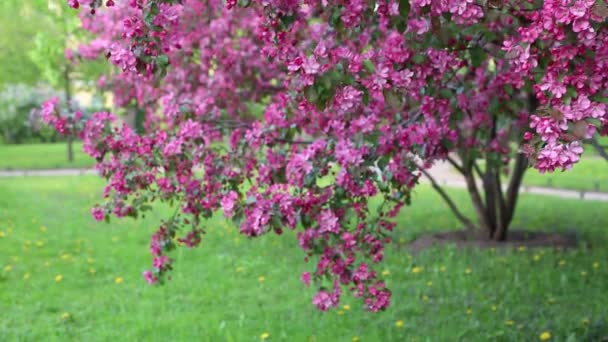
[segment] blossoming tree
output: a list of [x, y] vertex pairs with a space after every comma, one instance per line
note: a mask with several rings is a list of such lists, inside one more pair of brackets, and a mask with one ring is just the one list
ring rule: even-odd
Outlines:
[[[393, 219], [410, 199], [410, 191], [425, 174], [466, 228], [487, 239], [504, 240], [516, 206], [518, 188], [528, 163], [542, 171], [571, 168], [582, 153], [581, 142], [606, 126], [606, 85], [608, 81], [608, 45], [606, 0], [546, 1], [448, 0], [304, 0], [208, 0], [68, 0], [70, 6], [81, 9], [82, 26], [97, 38], [80, 48], [80, 54], [92, 58], [102, 54], [123, 71], [110, 80], [119, 106], [134, 100], [146, 110], [147, 133], [139, 136], [108, 113], [96, 113], [90, 121], [80, 122], [80, 113], [63, 113], [52, 99], [43, 106], [46, 120], [64, 134], [81, 134], [85, 150], [99, 161], [97, 168], [106, 179], [105, 202], [92, 210], [98, 221], [114, 216], [139, 216], [155, 201], [172, 201], [180, 207], [152, 236], [153, 269], [143, 274], [149, 283], [161, 281], [173, 265], [168, 253], [178, 245], [198, 246], [206, 229], [205, 219], [220, 210], [238, 226], [242, 234], [253, 237], [297, 228], [299, 245], [316, 264], [313, 271], [302, 273], [302, 281], [319, 289], [312, 302], [322, 311], [338, 305], [343, 287], [362, 299], [370, 311], [382, 310], [390, 304], [390, 292], [375, 270], [396, 223]], [[464, 175], [478, 219], [467, 218], [426, 170], [438, 160], [446, 160]], [[511, 177], [504, 187], [502, 173]]]

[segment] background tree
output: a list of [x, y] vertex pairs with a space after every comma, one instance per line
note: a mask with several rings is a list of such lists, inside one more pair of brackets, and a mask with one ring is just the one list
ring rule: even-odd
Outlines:
[[34, 48], [34, 43], [32, 39], [38, 32], [44, 30], [48, 23], [45, 17], [40, 15], [26, 2], [21, 1], [17, 4], [10, 1], [0, 3], [0, 31], [3, 33], [0, 36], [0, 62], [3, 67], [0, 70], [0, 88], [10, 84], [17, 84], [34, 85], [41, 81], [40, 71], [37, 65], [32, 62], [28, 55], [29, 51]]
[[[66, 12], [66, 8], [62, 0], [38, 0], [25, 2], [12, 0], [8, 0], [1, 5], [26, 14], [22, 16], [15, 16], [7, 19], [6, 23], [13, 25], [21, 31], [14, 35], [2, 35], [8, 39], [19, 39], [19, 44], [6, 45], [9, 48], [14, 47], [24, 58], [15, 58], [15, 54], [9, 57], [17, 63], [7, 61], [8, 71], [21, 82], [32, 84], [36, 81], [48, 84], [52, 87], [63, 91], [66, 107], [73, 111], [77, 110], [74, 95], [76, 90], [91, 86], [78, 81], [90, 79], [104, 72], [108, 67], [98, 63], [89, 63], [85, 65], [79, 65], [77, 57], [72, 52], [79, 42], [84, 39], [84, 32], [80, 29], [80, 22], [78, 18]], [[69, 161], [73, 161], [73, 150], [72, 137], [67, 138], [67, 156]], [[3, 78], [7, 82], [12, 81], [11, 77]], [[7, 16], [11, 11], [1, 11]]]
[[0, 91], [0, 141], [7, 144], [17, 144], [31, 142], [55, 142], [64, 137], [60, 136], [52, 129], [41, 122], [40, 117], [37, 113], [44, 100], [55, 96], [61, 98], [63, 94], [59, 93], [48, 87], [43, 87], [39, 85], [32, 87], [20, 84], [18, 85], [6, 85]]

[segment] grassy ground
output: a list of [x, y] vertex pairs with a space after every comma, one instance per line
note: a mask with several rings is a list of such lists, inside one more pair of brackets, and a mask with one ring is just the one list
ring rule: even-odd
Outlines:
[[[0, 179], [0, 341], [26, 340], [217, 341], [257, 341], [267, 336], [269, 341], [457, 341], [534, 341], [544, 332], [550, 333], [553, 341], [592, 341], [608, 334], [608, 240], [605, 230], [608, 225], [608, 204], [523, 196], [515, 222], [516, 227], [577, 231], [585, 241], [593, 241], [594, 247], [562, 252], [549, 249], [500, 251], [457, 251], [451, 248], [428, 251], [414, 257], [407, 254], [402, 245], [423, 231], [452, 229], [458, 225], [435, 194], [422, 185], [414, 198], [414, 206], [403, 209], [395, 244], [387, 251], [384, 273], [393, 292], [392, 305], [385, 313], [371, 314], [363, 311], [359, 302], [346, 295], [342, 308], [324, 314], [315, 310], [310, 303], [312, 292], [300, 283], [298, 274], [311, 266], [304, 263], [293, 233], [289, 232], [280, 237], [272, 235], [252, 240], [240, 236], [220, 218], [209, 221], [210, 230], [200, 249], [179, 251], [173, 280], [163, 287], [149, 287], [141, 277], [141, 271], [149, 266], [148, 242], [150, 234], [167, 210], [160, 208], [144, 221], [114, 221], [110, 224], [96, 223], [90, 218], [89, 207], [100, 194], [102, 182], [94, 177]], [[465, 204], [465, 193], [453, 191], [456, 200]]]
[[67, 143], [39, 144], [11, 145], [0, 145], [0, 170], [15, 169], [45, 169], [68, 168], [85, 168], [94, 166], [95, 161], [82, 151], [82, 143], [76, 142], [73, 147], [74, 149], [74, 161], [70, 163], [67, 159]]
[[599, 191], [608, 192], [608, 174], [604, 171], [608, 170], [608, 161], [592, 155], [586, 155], [581, 160], [573, 169], [564, 172], [558, 171], [552, 173], [540, 174], [536, 169], [529, 169], [526, 173], [524, 180], [524, 184], [528, 185], [572, 189], [576, 190]]

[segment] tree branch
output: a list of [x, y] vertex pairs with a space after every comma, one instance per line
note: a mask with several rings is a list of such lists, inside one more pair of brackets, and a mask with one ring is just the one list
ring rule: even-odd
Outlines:
[[513, 172], [507, 190], [506, 194], [506, 198], [505, 209], [506, 207], [505, 225], [508, 226], [512, 220], [518, 197], [520, 187], [523, 177], [528, 165], [527, 159], [525, 155], [521, 153], [517, 155], [516, 161]]
[[436, 190], [454, 214], [464, 225], [467, 230], [473, 231], [474, 227], [473, 223], [465, 216], [461, 212], [453, 201], [440, 185], [437, 182], [425, 169], [419, 166], [419, 168], [426, 178], [428, 178], [431, 183], [432, 187]]
[[472, 168], [474, 164], [472, 160], [468, 160], [468, 158], [463, 158], [464, 172], [464, 176], [467, 186], [467, 188], [477, 214], [481, 228], [487, 232], [491, 230], [488, 220], [485, 207], [476, 184]]
[[461, 165], [458, 164], [455, 159], [451, 158], [452, 157], [447, 156], [447, 159], [450, 164], [457, 170], [461, 173], [464, 174], [464, 170]]
[[600, 156], [605, 159], [608, 160], [608, 152], [606, 152], [605, 147], [605, 146], [600, 145], [596, 138], [594, 136], [590, 141], [590, 142]]

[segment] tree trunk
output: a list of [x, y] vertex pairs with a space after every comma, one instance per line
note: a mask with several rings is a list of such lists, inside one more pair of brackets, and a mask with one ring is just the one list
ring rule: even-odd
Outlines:
[[74, 161], [73, 144], [73, 140], [72, 136], [68, 136], [67, 141], [67, 156], [68, 160], [70, 163]]
[[[467, 188], [478, 219], [479, 224], [478, 228], [480, 236], [486, 239], [497, 241], [506, 241], [508, 232], [516, 207], [519, 191], [524, 174], [527, 168], [527, 158], [522, 154], [518, 154], [509, 180], [509, 184], [504, 190], [500, 177], [500, 165], [491, 164], [489, 160], [486, 163], [484, 172], [479, 171], [476, 178], [474, 173], [465, 174], [465, 179], [467, 182]], [[480, 182], [484, 191], [483, 199], [477, 190], [476, 183]]]
[[[474, 226], [471, 220], [462, 213], [455, 203], [431, 176], [428, 172], [421, 168], [424, 175], [431, 180], [432, 185], [459, 220], [465, 226], [469, 232], [476, 231], [479, 238], [497, 241], [505, 241], [508, 237], [508, 231], [513, 218], [523, 177], [528, 166], [527, 157], [521, 153], [517, 154], [506, 188], [503, 188], [500, 176], [503, 163], [498, 160], [492, 160], [492, 158], [498, 158], [502, 156], [492, 156], [490, 152], [486, 152], [485, 169], [481, 170], [476, 161], [477, 156], [472, 155], [470, 150], [464, 148], [457, 151], [460, 161], [448, 156], [447, 161], [464, 177], [469, 195], [477, 217], [478, 224]], [[529, 112], [533, 113], [538, 107], [538, 101], [533, 93], [527, 94]], [[497, 123], [494, 118], [487, 143], [496, 138]], [[482, 196], [478, 188], [478, 183], [481, 183]]]
[[[64, 71], [64, 87], [66, 102], [67, 109], [71, 112], [73, 111], [72, 104], [71, 82], [70, 75], [70, 66], [66, 64]], [[67, 158], [70, 163], [74, 161], [73, 144], [73, 137], [68, 135], [67, 142]]]

